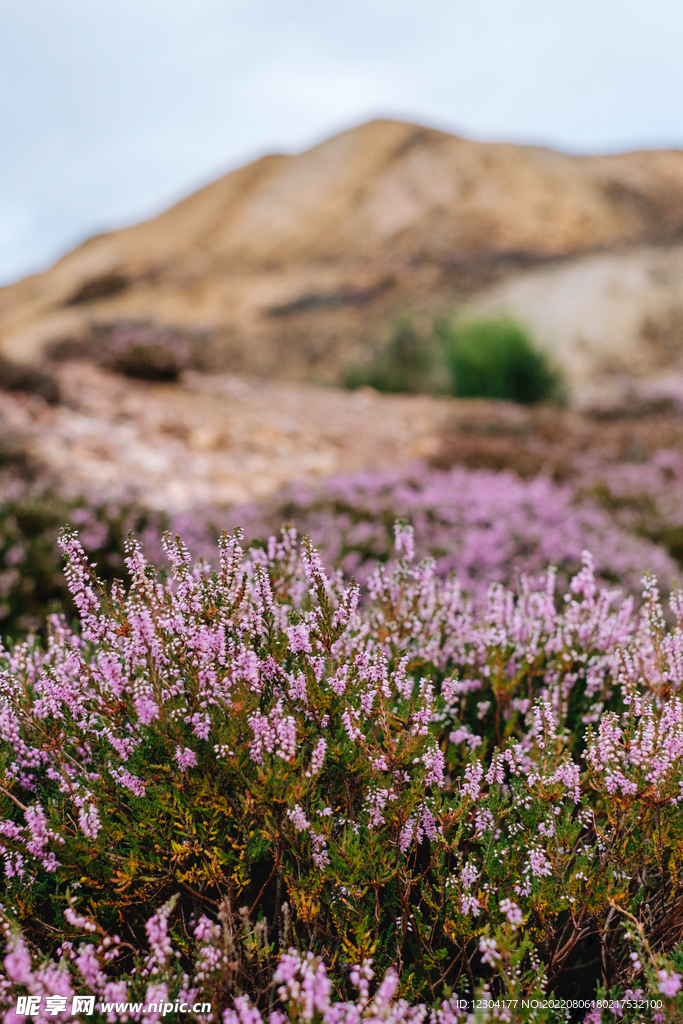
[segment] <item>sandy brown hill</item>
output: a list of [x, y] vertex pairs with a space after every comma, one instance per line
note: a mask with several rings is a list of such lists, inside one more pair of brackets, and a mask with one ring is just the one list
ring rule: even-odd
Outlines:
[[400, 310], [427, 314], [445, 310], [483, 286], [534, 265], [637, 244], [673, 246], [683, 235], [683, 152], [655, 151], [593, 157], [572, 156], [536, 147], [477, 143], [402, 122], [376, 121], [341, 134], [298, 156], [269, 156], [225, 176], [147, 223], [91, 239], [47, 271], [0, 290], [0, 352], [16, 360], [35, 361], [56, 340], [84, 336], [95, 326], [122, 320], [149, 321], [204, 332], [207, 364], [231, 371], [332, 382], [345, 362], [363, 357]]

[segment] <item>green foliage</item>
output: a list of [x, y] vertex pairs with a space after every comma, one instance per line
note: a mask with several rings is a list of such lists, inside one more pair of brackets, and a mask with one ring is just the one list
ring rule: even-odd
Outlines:
[[403, 318], [396, 326], [389, 340], [367, 368], [355, 366], [348, 368], [345, 374], [346, 387], [370, 386], [381, 392], [396, 393], [448, 393], [450, 386], [449, 374], [439, 359], [438, 349], [433, 340], [422, 337], [409, 318]]
[[545, 356], [535, 349], [529, 335], [511, 319], [482, 320], [442, 322], [435, 327], [442, 346], [442, 357], [451, 375], [453, 395], [461, 398], [476, 397], [508, 400], [526, 405], [558, 397], [559, 379], [551, 369]]
[[370, 386], [381, 392], [406, 393], [448, 393], [461, 398], [479, 397], [506, 400], [525, 404], [561, 398], [560, 378], [550, 367], [544, 354], [536, 350], [527, 333], [514, 321], [507, 319], [459, 321], [436, 321], [430, 336], [422, 336], [408, 317], [399, 322], [387, 343], [366, 368], [354, 366], [347, 369], [344, 380], [347, 387]]

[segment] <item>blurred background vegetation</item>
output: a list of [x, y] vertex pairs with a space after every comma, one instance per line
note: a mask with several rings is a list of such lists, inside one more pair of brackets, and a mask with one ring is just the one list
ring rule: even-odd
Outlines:
[[546, 355], [537, 349], [528, 332], [519, 324], [509, 318], [462, 320], [457, 318], [436, 320], [428, 334], [420, 334], [410, 317], [402, 317], [388, 340], [366, 367], [355, 365], [346, 368], [345, 385], [351, 389], [369, 385], [379, 392], [445, 394], [461, 398], [485, 398], [505, 400], [527, 405], [548, 401], [563, 404], [565, 390], [559, 371], [552, 367]]

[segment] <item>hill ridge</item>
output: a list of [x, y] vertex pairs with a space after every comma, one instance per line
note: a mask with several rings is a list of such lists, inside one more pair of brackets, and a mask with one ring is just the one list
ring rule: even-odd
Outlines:
[[[472, 141], [430, 127], [384, 118], [350, 128], [296, 155], [268, 154], [215, 180], [149, 220], [87, 240], [46, 271], [0, 290], [0, 353], [11, 359], [38, 362], [56, 342], [87, 336], [118, 320], [143, 322], [204, 333], [207, 365], [236, 372], [328, 382], [337, 381], [345, 362], [368, 357], [400, 311], [411, 310], [418, 319], [444, 313], [502, 279], [522, 275], [531, 267], [639, 247], [676, 247], [683, 238], [683, 152], [671, 149], [591, 156], [562, 153], [546, 147]], [[311, 296], [332, 296], [331, 302], [305, 302]]]

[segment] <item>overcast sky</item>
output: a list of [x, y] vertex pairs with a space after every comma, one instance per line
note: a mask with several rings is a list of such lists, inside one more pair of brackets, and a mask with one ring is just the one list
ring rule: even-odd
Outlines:
[[88, 235], [146, 217], [222, 173], [269, 151], [299, 151], [339, 130], [378, 116], [393, 116], [440, 127], [472, 138], [540, 143], [580, 152], [683, 145], [683, 0], [211, 0], [0, 0], [0, 283], [41, 268]]

